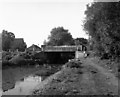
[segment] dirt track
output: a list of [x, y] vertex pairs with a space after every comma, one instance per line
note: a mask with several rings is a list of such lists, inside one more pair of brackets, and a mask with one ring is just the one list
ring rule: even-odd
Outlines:
[[104, 68], [102, 67], [98, 64], [95, 64], [92, 60], [94, 59], [88, 58], [87, 59], [83, 59], [81, 60], [82, 64], [77, 64], [84, 66], [81, 68], [69, 68], [63, 69], [57, 73], [53, 75], [41, 83], [40, 84], [35, 90], [33, 94], [42, 95], [118, 95], [118, 79], [110, 72]]
[[[105, 85], [101, 88], [105, 87], [104, 88], [103, 90], [107, 90], [106, 93], [107, 91], [111, 94], [115, 94], [118, 95], [118, 78], [114, 77], [116, 76], [110, 72], [106, 69], [102, 67], [98, 64], [95, 64], [92, 60], [94, 59], [91, 58], [89, 58], [85, 60], [82, 62], [86, 65], [92, 66], [93, 68], [97, 69], [99, 74], [95, 77], [92, 75], [94, 79], [94, 82], [97, 83], [97, 81], [98, 77], [100, 82], [101, 80], [101, 85], [99, 82], [98, 84], [102, 86], [103, 85]], [[109, 89], [104, 89], [107, 88]]]
[[90, 59], [85, 59], [88, 61], [84, 61], [85, 64], [90, 65], [97, 69], [99, 72], [107, 77], [107, 79], [109, 79], [112, 85], [117, 86], [118, 86], [118, 79], [115, 77], [116, 76], [104, 68], [100, 66], [99, 65], [94, 63], [92, 60], [93, 59], [88, 58]]

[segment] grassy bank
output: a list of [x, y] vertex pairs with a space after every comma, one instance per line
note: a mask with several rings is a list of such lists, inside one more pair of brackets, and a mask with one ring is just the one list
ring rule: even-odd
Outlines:
[[[33, 91], [31, 96], [34, 97], [36, 97], [36, 95], [70, 95], [117, 95], [118, 91], [118, 86], [114, 85], [114, 78], [110, 75], [114, 72], [105, 71], [105, 70], [109, 70], [107, 69], [101, 71], [94, 67], [87, 64], [92, 64], [90, 63], [86, 64], [85, 61], [88, 59], [83, 59], [83, 61], [77, 61], [69, 62], [63, 66], [63, 67], [60, 71], [49, 77], [38, 85]], [[96, 59], [92, 59], [92, 62], [97, 65], [102, 65], [99, 67], [103, 68], [105, 67], [100, 67], [105, 64], [100, 64], [105, 60], [99, 60], [99, 64], [97, 64], [98, 60]], [[115, 73], [116, 71], [117, 73], [116, 69], [113, 69]], [[107, 77], [106, 73], [107, 73], [109, 77]], [[116, 82], [116, 79], [115, 80]]]

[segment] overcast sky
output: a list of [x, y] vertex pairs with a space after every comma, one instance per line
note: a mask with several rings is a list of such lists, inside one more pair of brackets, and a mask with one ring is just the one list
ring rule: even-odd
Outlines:
[[68, 29], [71, 34], [72, 34], [73, 38], [81, 37], [88, 38], [88, 37], [83, 30], [83, 27], [82, 27], [84, 16], [85, 18], [84, 12], [86, 8], [86, 4], [90, 3], [93, 0], [0, 0], [0, 31], [2, 32], [3, 29], [14, 33], [17, 39], [18, 38], [24, 38], [24, 40], [27, 44], [29, 46], [33, 44], [40, 45], [42, 45], [44, 40], [47, 39], [48, 35], [50, 35], [50, 31], [55, 27], [62, 26], [66, 29]]

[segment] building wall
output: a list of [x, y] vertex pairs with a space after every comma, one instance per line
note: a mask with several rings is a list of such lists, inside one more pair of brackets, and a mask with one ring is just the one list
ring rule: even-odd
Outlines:
[[75, 57], [76, 59], [83, 58], [84, 57], [84, 53], [81, 51], [76, 51], [75, 53]]

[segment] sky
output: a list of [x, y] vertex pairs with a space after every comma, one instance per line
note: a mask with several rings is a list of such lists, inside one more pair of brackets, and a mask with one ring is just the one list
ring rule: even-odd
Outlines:
[[63, 27], [66, 29], [68, 29], [72, 36], [75, 38], [81, 37], [88, 38], [88, 36], [83, 29], [83, 21], [85, 17], [84, 12], [86, 9], [86, 4], [90, 3], [93, 0], [0, 0], [0, 31], [2, 32], [3, 29], [9, 31], [7, 32], [12, 32], [15, 34], [16, 38], [24, 38], [24, 40], [27, 44], [27, 46], [29, 46], [33, 44], [40, 45], [38, 46], [42, 45], [44, 40], [47, 40], [48, 35], [50, 35], [50, 32], [53, 28], [58, 27]]

